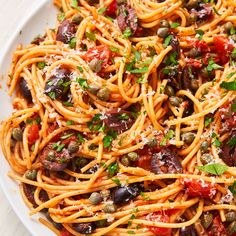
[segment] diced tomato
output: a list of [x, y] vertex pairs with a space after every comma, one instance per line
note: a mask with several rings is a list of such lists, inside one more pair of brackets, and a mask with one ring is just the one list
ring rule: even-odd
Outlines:
[[72, 234], [64, 228], [60, 231], [60, 236], [73, 236], [73, 234]]
[[196, 59], [190, 58], [189, 58], [187, 62], [187, 64], [194, 67], [195, 68], [199, 69], [203, 66], [202, 65], [201, 61]]
[[[69, 137], [68, 138], [63, 140], [61, 143], [66, 145], [70, 145], [68, 144], [73, 141], [77, 141], [78, 140], [76, 136], [74, 135]], [[63, 135], [62, 134], [62, 136], [63, 136]]]
[[232, 52], [233, 48], [234, 48], [232, 44], [229, 41], [229, 39], [223, 36], [216, 36], [213, 38], [213, 42], [215, 47], [215, 52], [218, 54], [222, 64], [224, 64], [228, 62], [229, 61], [229, 57]]
[[111, 17], [115, 17], [116, 15], [117, 5], [117, 1], [115, 0], [113, 0], [109, 6], [108, 7], [105, 13], [105, 15], [107, 15]]
[[[147, 216], [147, 219], [151, 221], [167, 223], [171, 222], [169, 216], [164, 212], [166, 211], [159, 211], [161, 212], [156, 212], [151, 215]], [[167, 228], [155, 227], [149, 226], [151, 227], [148, 227], [151, 232], [156, 236], [170, 236], [172, 231], [172, 229], [171, 228]]]
[[146, 154], [142, 155], [141, 155], [136, 162], [136, 166], [139, 167], [140, 167], [146, 170], [151, 170], [151, 155], [148, 154], [144, 155]]
[[193, 46], [198, 49], [201, 53], [205, 52], [209, 52], [209, 47], [205, 41], [201, 40], [197, 40], [195, 41]]
[[[58, 128], [58, 124], [55, 122], [53, 123], [51, 123], [49, 124], [46, 132], [47, 132], [47, 135], [51, 134], [52, 132]], [[60, 139], [60, 135], [56, 135], [55, 137], [51, 139], [52, 142], [56, 142]]]
[[184, 179], [184, 184], [187, 189], [187, 192], [189, 196], [195, 197], [212, 198], [216, 192], [215, 189], [214, 185], [211, 184], [202, 180], [198, 180], [192, 179], [194, 180], [187, 179], [185, 181]]
[[110, 62], [111, 54], [111, 52], [108, 46], [104, 45], [100, 45], [89, 49], [86, 53], [86, 54], [80, 56], [86, 61], [89, 62], [95, 58], [96, 58], [103, 61], [102, 63], [102, 67], [105, 69]]
[[34, 144], [39, 137], [39, 126], [36, 124], [32, 124], [34, 125], [31, 125], [28, 131], [28, 142], [30, 145]]
[[220, 218], [220, 216], [216, 216], [213, 220], [213, 222], [209, 232], [208, 231], [208, 236], [221, 236], [226, 235], [226, 230]]

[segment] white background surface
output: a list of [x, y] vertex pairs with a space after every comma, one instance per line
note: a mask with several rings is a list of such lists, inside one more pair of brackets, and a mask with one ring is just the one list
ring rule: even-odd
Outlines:
[[[15, 26], [20, 24], [24, 19], [25, 16], [29, 14], [31, 10], [35, 8], [39, 4], [40, 0], [0, 0], [0, 54], [14, 32]], [[13, 211], [2, 192], [0, 187], [0, 236], [30, 236], [30, 234], [19, 220], [15, 213]]]

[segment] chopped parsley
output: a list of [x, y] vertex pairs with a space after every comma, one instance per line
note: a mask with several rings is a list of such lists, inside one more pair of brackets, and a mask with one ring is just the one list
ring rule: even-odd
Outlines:
[[52, 91], [48, 93], [48, 96], [53, 100], [57, 99], [56, 98], [56, 93]]
[[228, 170], [228, 166], [220, 164], [221, 163], [216, 163], [212, 164], [208, 164], [203, 166], [197, 166], [196, 168], [206, 173], [212, 174], [215, 175], [222, 175], [224, 173]]
[[70, 6], [80, 11], [80, 7], [78, 5], [78, 1], [76, 0], [71, 0]]
[[107, 169], [107, 170], [109, 177], [113, 177], [117, 172], [118, 174], [119, 168], [119, 166], [117, 162], [113, 162], [115, 163], [110, 164]]
[[83, 90], [84, 90], [88, 88], [89, 87], [87, 83], [87, 80], [83, 78], [78, 78], [77, 76], [76, 81], [76, 83], [77, 81]]
[[79, 143], [84, 143], [85, 141], [81, 134], [79, 133], [78, 132], [77, 136]]
[[204, 126], [207, 127], [214, 121], [214, 118], [212, 117], [205, 117]]
[[119, 53], [119, 49], [111, 46], [109, 48], [112, 52]]
[[62, 151], [63, 147], [64, 149], [65, 144], [61, 144], [61, 143], [59, 140], [57, 143], [53, 143], [52, 146], [52, 148], [56, 150], [58, 152]]
[[234, 148], [236, 144], [236, 136], [234, 136], [226, 143], [231, 147], [229, 148]]
[[119, 186], [121, 185], [121, 183], [119, 179], [118, 178], [115, 178], [111, 179], [113, 182]]
[[96, 35], [90, 32], [85, 32], [86, 37], [91, 40], [94, 41], [96, 40]]
[[83, 72], [83, 68], [81, 66], [77, 66], [77, 69], [82, 73]]
[[104, 7], [99, 9], [98, 10], [98, 14], [101, 15], [108, 9]]
[[143, 192], [140, 193], [140, 194], [143, 198], [145, 200], [150, 200], [150, 197], [146, 194]]
[[64, 105], [68, 107], [73, 107], [73, 104], [67, 101], [64, 101], [63, 104]]
[[132, 32], [130, 28], [128, 26], [124, 31], [122, 35], [123, 35], [123, 38], [129, 38], [132, 34]]
[[103, 138], [103, 142], [104, 148], [109, 148], [109, 149], [111, 148], [111, 144], [114, 139], [116, 139], [117, 135], [117, 132], [115, 131], [110, 130], [106, 133], [108, 134]]
[[71, 120], [69, 120], [65, 123], [68, 125], [73, 125], [75, 123]]
[[119, 114], [118, 117], [120, 120], [127, 120], [131, 118], [125, 113], [121, 113], [123, 114]]
[[129, 70], [131, 71], [129, 72], [133, 74], [146, 73], [148, 71], [148, 67], [146, 65], [145, 67], [138, 69]]
[[178, 22], [174, 22], [173, 23], [172, 22], [170, 26], [172, 27], [170, 28], [177, 28], [180, 24]]
[[69, 134], [67, 134], [63, 136], [61, 136], [61, 139], [64, 140], [72, 136], [73, 135], [75, 134], [71, 133]]
[[37, 66], [39, 69], [44, 69], [46, 65], [46, 63], [44, 62], [39, 62], [38, 61]]
[[226, 76], [226, 78], [230, 78], [236, 74], [236, 71], [235, 71], [233, 72], [232, 72]]
[[166, 48], [170, 43], [173, 38], [173, 36], [172, 35], [168, 35], [165, 39], [163, 45], [164, 48]]
[[234, 185], [229, 186], [229, 189], [234, 196], [236, 193], [236, 179], [233, 184]]
[[206, 66], [207, 71], [211, 71], [219, 69], [222, 69], [223, 67], [215, 63], [213, 59], [211, 58], [210, 57], [208, 64], [207, 68]]
[[165, 146], [166, 145], [168, 140], [172, 139], [174, 136], [174, 131], [173, 130], [169, 130], [168, 132], [164, 137], [160, 143], [160, 146]]
[[212, 133], [211, 137], [215, 139], [213, 141], [212, 143], [214, 146], [219, 147], [220, 147], [222, 143], [219, 141], [216, 133]]
[[232, 112], [236, 112], [236, 100], [233, 100], [232, 104], [231, 105], [231, 110]]
[[64, 12], [62, 12], [57, 15], [57, 20], [60, 22], [62, 22], [66, 17]]
[[195, 30], [196, 35], [200, 41], [201, 40], [202, 40], [204, 33], [204, 31], [202, 30]]
[[220, 85], [220, 87], [226, 90], [232, 91], [236, 91], [236, 80], [235, 80], [231, 82], [227, 82], [223, 81]]
[[69, 43], [69, 47], [72, 49], [74, 49], [76, 46], [77, 39], [75, 37], [71, 39]]

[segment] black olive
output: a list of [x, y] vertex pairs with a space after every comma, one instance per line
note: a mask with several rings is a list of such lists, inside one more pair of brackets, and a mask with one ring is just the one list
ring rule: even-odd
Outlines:
[[133, 185], [123, 186], [125, 187], [120, 187], [114, 190], [112, 197], [114, 204], [117, 204], [126, 203], [132, 199], [138, 196], [142, 190], [142, 186], [141, 186], [137, 184], [131, 184]]
[[100, 167], [99, 164], [95, 164], [95, 165], [86, 171], [85, 174], [94, 174], [99, 168]]
[[53, 99], [56, 99], [60, 97], [64, 96], [68, 93], [70, 86], [70, 70], [63, 68], [61, 68], [56, 71], [55, 75], [51, 76], [47, 82], [46, 81], [45, 90], [45, 94], [46, 94]]
[[78, 233], [85, 234], [91, 234], [96, 228], [96, 226], [94, 222], [90, 222], [92, 223], [79, 223], [73, 224], [73, 226], [74, 230], [78, 232]]
[[19, 85], [21, 93], [25, 99], [29, 102], [32, 102], [32, 96], [30, 90], [26, 81], [25, 79], [24, 81], [23, 77], [20, 81]]
[[61, 223], [58, 223], [54, 221], [53, 220], [48, 212], [46, 213], [46, 217], [51, 223], [52, 221], [53, 226], [59, 230], [61, 230], [63, 227]]
[[228, 141], [232, 138], [236, 137], [236, 135], [235, 134], [230, 137], [230, 138], [223, 142], [222, 147], [221, 154], [220, 152], [220, 157], [227, 165], [232, 167], [236, 166], [236, 147], [231, 147], [228, 143]]
[[191, 226], [184, 227], [180, 229], [180, 232], [179, 236], [197, 236], [197, 233], [193, 225], [189, 225]]
[[76, 26], [77, 25], [73, 22], [68, 21], [70, 20], [64, 20], [60, 25], [58, 28], [57, 34], [56, 36], [56, 40], [59, 41], [60, 41], [67, 44], [71, 41], [71, 39], [75, 37], [76, 29], [77, 31]]
[[153, 154], [151, 160], [151, 171], [156, 174], [168, 174], [166, 173], [173, 174], [182, 173], [183, 171], [183, 169], [178, 157], [175, 152], [173, 152], [168, 148], [163, 148], [161, 151]]

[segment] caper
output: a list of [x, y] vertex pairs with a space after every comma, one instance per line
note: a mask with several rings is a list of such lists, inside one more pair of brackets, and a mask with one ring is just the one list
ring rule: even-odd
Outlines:
[[90, 195], [89, 199], [92, 204], [95, 205], [99, 204], [102, 200], [102, 198], [101, 194], [97, 193], [98, 192], [94, 192]]
[[165, 89], [164, 93], [168, 95], [169, 96], [174, 96], [175, 93], [173, 88], [170, 86], [168, 84], [165, 88]]
[[77, 14], [73, 16], [72, 21], [73, 22], [77, 24], [81, 24], [80, 23], [83, 19], [83, 17], [79, 14]]
[[101, 196], [105, 199], [109, 198], [111, 194], [110, 190], [106, 189], [104, 190], [103, 190], [100, 192]]
[[54, 161], [56, 158], [54, 151], [49, 151], [47, 155], [47, 160], [50, 161]]
[[196, 48], [192, 48], [188, 53], [188, 56], [193, 58], [199, 56], [200, 55], [200, 51]]
[[[127, 154], [127, 158], [128, 157], [130, 161], [135, 162], [139, 157], [139, 155], [135, 152], [131, 152]], [[156, 140], [156, 139], [155, 138], [155, 140]]]
[[37, 170], [29, 170], [25, 173], [25, 177], [30, 180], [35, 180], [37, 176]]
[[93, 94], [97, 94], [98, 90], [99, 92], [100, 87], [98, 85], [94, 84], [90, 84], [88, 88], [88, 91]]
[[205, 154], [201, 155], [200, 159], [203, 165], [204, 163], [204, 165], [207, 164], [208, 164], [212, 162], [213, 160], [213, 156], [212, 155], [208, 153], [203, 153]]
[[235, 211], [231, 211], [227, 213], [226, 212], [225, 218], [226, 216], [226, 221], [229, 222], [236, 221], [236, 212]]
[[121, 163], [125, 166], [130, 166], [130, 159], [125, 155], [126, 156], [122, 156], [121, 159]]
[[213, 215], [211, 213], [207, 213], [202, 215], [201, 220], [202, 225], [206, 230], [212, 223], [213, 219]]
[[79, 144], [75, 141], [71, 141], [68, 146], [68, 149], [69, 153], [74, 153], [78, 151], [79, 149]]
[[103, 219], [95, 222], [96, 227], [101, 228], [101, 227], [105, 227], [107, 223], [106, 219]]
[[161, 38], [166, 38], [169, 32], [169, 29], [167, 28], [159, 28], [157, 31], [157, 35]]
[[160, 23], [160, 27], [163, 28], [170, 28], [170, 25], [168, 21], [166, 20], [161, 20]]
[[199, 87], [199, 80], [195, 79], [192, 79], [191, 82], [191, 87], [195, 92]]
[[157, 145], [157, 141], [155, 137], [151, 137], [153, 138], [148, 139], [147, 145], [150, 147], [155, 147]]
[[189, 23], [193, 23], [197, 21], [197, 17], [196, 13], [190, 13], [188, 20], [189, 20]]
[[233, 22], [227, 22], [226, 24], [225, 22], [224, 29], [226, 33], [230, 33], [231, 29], [235, 28], [233, 27], [235, 26], [231, 23]]
[[110, 97], [110, 95], [111, 91], [107, 88], [105, 87], [103, 88], [102, 88], [98, 91], [97, 96], [100, 100], [104, 101], [108, 101]]
[[231, 235], [235, 234], [236, 232], [236, 221], [234, 221], [231, 223], [230, 224], [227, 229], [228, 234]]
[[19, 128], [14, 128], [12, 131], [12, 137], [17, 141], [22, 141], [23, 137], [23, 134], [21, 129]]
[[172, 106], [176, 106], [176, 107], [180, 106], [181, 102], [182, 104], [182, 99], [178, 97], [174, 96], [170, 96], [172, 97], [169, 97], [169, 101]]
[[101, 71], [102, 67], [102, 61], [97, 58], [92, 59], [89, 63], [89, 66], [92, 71], [96, 72], [96, 73]]
[[114, 213], [117, 209], [116, 205], [111, 203], [107, 203], [109, 204], [105, 204], [105, 206], [103, 208], [104, 212], [107, 213]]
[[207, 141], [203, 141], [200, 146], [200, 149], [202, 153], [206, 153], [208, 150], [208, 148], [209, 146]]
[[77, 158], [76, 157], [75, 164], [76, 166], [80, 168], [82, 168], [88, 164], [89, 162], [89, 160], [85, 158], [81, 157]]
[[195, 134], [191, 132], [187, 132], [189, 133], [185, 133], [182, 135], [182, 139], [186, 144], [190, 144], [194, 141], [195, 137]]
[[189, 9], [192, 9], [198, 7], [199, 0], [190, 0], [187, 4], [187, 6], [185, 6]]

